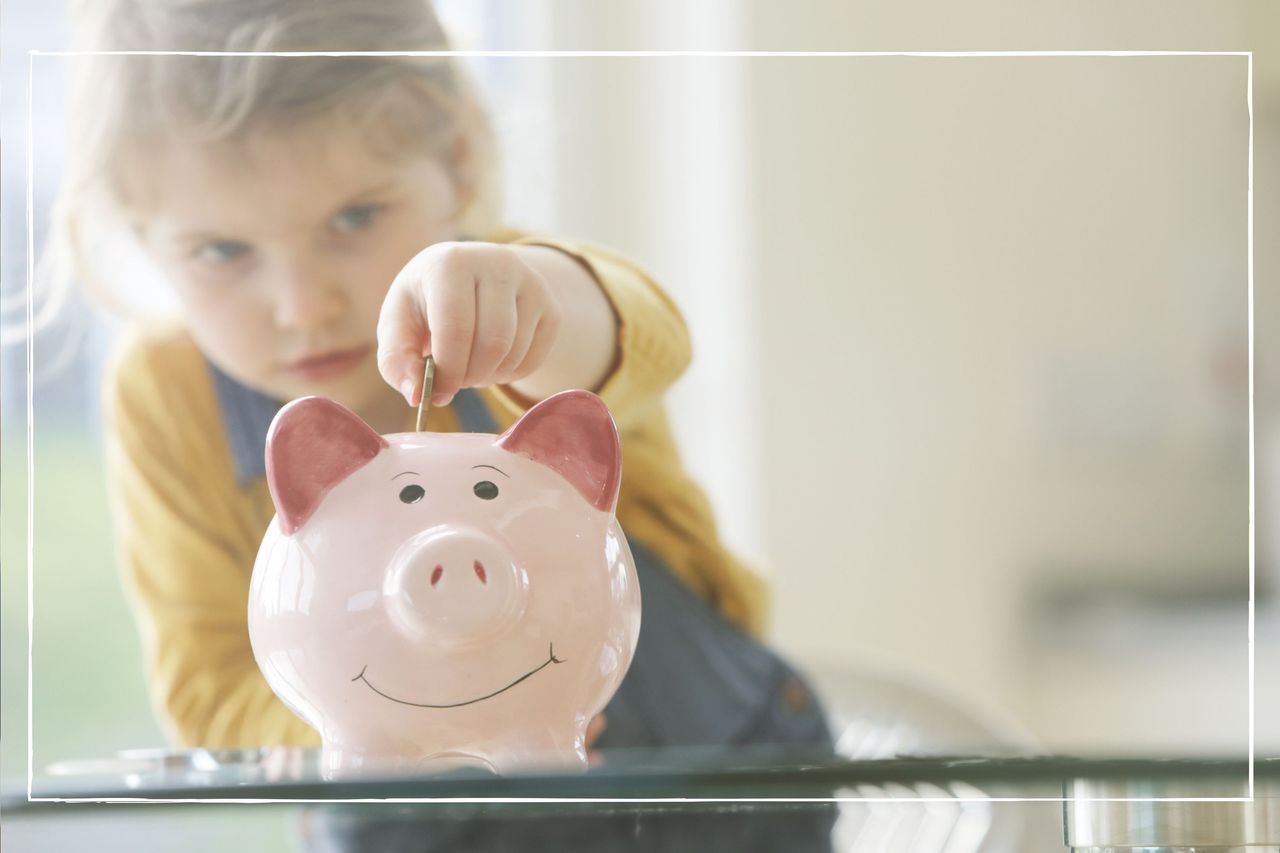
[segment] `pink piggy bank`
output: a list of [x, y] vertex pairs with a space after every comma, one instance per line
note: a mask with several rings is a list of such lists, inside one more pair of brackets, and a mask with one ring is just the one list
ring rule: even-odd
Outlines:
[[622, 467], [617, 429], [603, 401], [586, 391], [566, 391], [538, 403], [503, 435], [418, 432], [381, 436], [347, 408], [325, 398], [309, 397], [287, 404], [274, 418], [267, 441], [267, 478], [278, 513], [265, 534], [253, 571], [249, 600], [249, 633], [256, 661], [275, 693], [322, 736], [322, 771], [329, 778], [357, 771], [433, 770], [474, 763], [500, 773], [528, 767], [586, 767], [585, 730], [615, 692], [630, 665], [640, 627], [640, 593], [630, 550], [614, 514]]

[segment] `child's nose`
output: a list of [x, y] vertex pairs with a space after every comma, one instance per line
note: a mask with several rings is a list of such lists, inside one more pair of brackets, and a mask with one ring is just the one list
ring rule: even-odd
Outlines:
[[278, 271], [275, 304], [275, 321], [280, 328], [312, 328], [325, 326], [340, 316], [346, 309], [344, 293], [338, 282], [322, 270], [307, 264], [288, 264]]

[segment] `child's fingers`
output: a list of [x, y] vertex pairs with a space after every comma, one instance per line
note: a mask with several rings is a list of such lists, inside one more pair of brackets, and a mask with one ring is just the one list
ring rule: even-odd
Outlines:
[[519, 375], [526, 375], [532, 372], [542, 365], [551, 351], [557, 337], [559, 324], [559, 315], [555, 312], [548, 311], [539, 318], [528, 349], [524, 357], [514, 371]]
[[[541, 317], [541, 315], [522, 319], [518, 324], [515, 338], [510, 347], [507, 355], [494, 370], [494, 379], [496, 383], [506, 383], [524, 376], [517, 370], [525, 360]], [[518, 303], [516, 307], [518, 317], [520, 312], [520, 307]]]
[[476, 288], [476, 323], [466, 374], [462, 382], [467, 386], [492, 383], [497, 366], [509, 355], [516, 337], [518, 320], [514, 289], [509, 282], [500, 278], [481, 281]]
[[595, 716], [589, 723], [585, 733], [584, 743], [587, 747], [591, 747], [598, 738], [605, 728], [607, 723], [605, 715], [601, 713]]
[[590, 767], [597, 767], [603, 765], [603, 757], [599, 752], [591, 749], [605, 728], [606, 724], [605, 714], [599, 713], [589, 723], [584, 736], [584, 745], [588, 750], [588, 763]]
[[426, 288], [427, 312], [430, 327], [431, 349], [436, 367], [432, 404], [447, 405], [462, 386], [467, 372], [476, 321], [476, 284], [469, 270], [445, 265], [435, 272], [442, 280], [432, 281]]
[[411, 286], [402, 286], [398, 283], [392, 287], [382, 305], [377, 326], [377, 365], [383, 380], [401, 392], [410, 406], [416, 405], [421, 392], [423, 355], [429, 345], [429, 333], [418, 296]]

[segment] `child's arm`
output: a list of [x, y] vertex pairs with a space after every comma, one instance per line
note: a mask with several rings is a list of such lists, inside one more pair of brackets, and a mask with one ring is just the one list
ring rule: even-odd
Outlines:
[[378, 330], [380, 370], [387, 381], [400, 389], [412, 406], [421, 392], [421, 357], [425, 341], [436, 360], [436, 404], [466, 386], [495, 386], [509, 408], [523, 408], [562, 389], [585, 388], [600, 392], [623, 427], [633, 412], [654, 403], [687, 366], [690, 352], [687, 328], [676, 306], [641, 269], [604, 249], [564, 241], [525, 237], [512, 242], [439, 244], [423, 252], [398, 276], [384, 304]]
[[222, 425], [197, 353], [168, 341], [128, 347], [106, 383], [106, 454], [118, 552], [131, 606], [140, 627], [152, 703], [172, 742], [186, 746], [220, 747], [319, 743], [316, 735], [275, 697], [257, 667], [248, 641], [246, 604], [254, 554], [262, 530], [252, 528], [248, 499], [237, 490], [224, 449], [214, 440]]

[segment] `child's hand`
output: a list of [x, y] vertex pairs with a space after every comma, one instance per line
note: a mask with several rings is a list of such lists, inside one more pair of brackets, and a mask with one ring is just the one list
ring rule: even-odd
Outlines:
[[416, 255], [396, 277], [382, 306], [377, 330], [379, 371], [384, 379], [401, 392], [410, 406], [417, 405], [422, 389], [424, 355], [430, 353], [436, 362], [432, 405], [447, 405], [460, 388], [510, 383], [529, 375], [545, 361], [557, 337], [562, 311], [543, 275], [525, 261], [517, 247], [481, 242], [446, 242], [434, 244]]
[[603, 757], [598, 751], [590, 750], [606, 726], [606, 719], [603, 712], [594, 717], [588, 725], [585, 735], [585, 746], [589, 749], [588, 756], [590, 766], [600, 766], [603, 762]]

